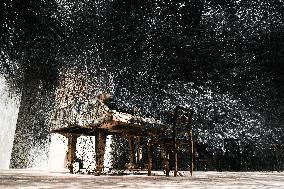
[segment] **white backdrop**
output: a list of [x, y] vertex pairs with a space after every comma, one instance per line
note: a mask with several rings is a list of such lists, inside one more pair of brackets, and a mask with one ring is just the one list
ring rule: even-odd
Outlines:
[[19, 109], [20, 102], [20, 98], [10, 94], [9, 93], [4, 77], [0, 74], [0, 169], [8, 169], [9, 167], [12, 149], [17, 120]]

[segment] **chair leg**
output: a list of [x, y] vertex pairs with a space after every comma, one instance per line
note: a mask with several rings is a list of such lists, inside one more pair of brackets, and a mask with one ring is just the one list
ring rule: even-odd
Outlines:
[[150, 143], [148, 143], [148, 176], [151, 176], [152, 164], [152, 144]]

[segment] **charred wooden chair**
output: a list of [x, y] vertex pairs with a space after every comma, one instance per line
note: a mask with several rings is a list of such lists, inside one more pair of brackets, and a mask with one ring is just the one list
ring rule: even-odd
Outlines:
[[172, 117], [172, 124], [167, 126], [169, 128], [159, 128], [160, 131], [159, 134], [151, 138], [148, 144], [148, 176], [151, 176], [151, 172], [153, 163], [153, 147], [158, 146], [160, 147], [162, 161], [163, 163], [163, 168], [166, 176], [169, 176], [170, 170], [170, 157], [173, 157], [174, 161], [174, 165], [173, 168], [174, 172], [174, 176], [177, 176], [178, 170], [178, 155], [177, 151], [182, 148], [186, 149], [190, 152], [191, 156], [191, 167], [190, 171], [192, 176], [194, 166], [193, 161], [194, 152], [193, 147], [193, 137], [191, 124], [192, 120], [192, 112], [190, 109], [177, 106], [174, 111]]

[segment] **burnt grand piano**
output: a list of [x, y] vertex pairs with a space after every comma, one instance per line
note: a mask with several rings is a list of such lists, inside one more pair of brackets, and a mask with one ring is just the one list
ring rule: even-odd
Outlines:
[[[172, 125], [163, 124], [159, 121], [149, 118], [145, 118], [127, 113], [119, 112], [115, 110], [111, 110], [108, 106], [107, 103], [112, 96], [107, 93], [100, 93], [95, 100], [93, 111], [92, 111], [88, 118], [83, 116], [82, 120], [91, 120], [75, 124], [70, 122], [66, 123], [64, 127], [54, 128], [50, 132], [60, 134], [68, 138], [67, 166], [71, 173], [73, 173], [73, 165], [75, 158], [77, 138], [82, 135], [95, 136], [96, 170], [96, 174], [99, 175], [103, 170], [104, 158], [107, 135], [121, 135], [129, 140], [129, 169], [134, 169], [135, 151], [134, 143], [136, 140], [137, 150], [136, 152], [137, 156], [137, 165], [142, 159], [142, 151], [141, 138], [144, 137], [155, 138], [156, 140], [149, 140], [148, 149], [148, 175], [151, 175], [152, 161], [152, 148], [153, 144], [161, 140], [157, 140], [157, 136], [161, 135], [161, 133], [166, 133]], [[162, 143], [162, 146], [169, 146], [177, 148], [175, 140], [171, 139]], [[169, 170], [166, 166], [167, 174], [168, 175]], [[175, 177], [177, 171], [175, 169]], [[168, 162], [163, 163], [168, 165]], [[166, 157], [165, 160], [169, 161]]]

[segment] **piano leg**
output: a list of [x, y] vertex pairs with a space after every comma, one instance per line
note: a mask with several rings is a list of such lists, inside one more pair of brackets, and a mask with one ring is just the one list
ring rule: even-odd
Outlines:
[[99, 174], [103, 171], [104, 163], [104, 158], [106, 142], [107, 135], [107, 131], [102, 129], [100, 129], [95, 137], [97, 138], [95, 138], [96, 144], [95, 142], [96, 159], [96, 164], [97, 164], [96, 168], [96, 172]]
[[129, 149], [130, 149], [129, 153], [130, 157], [129, 155], [130, 162], [128, 163], [134, 164], [135, 162], [134, 163], [135, 159], [135, 152], [134, 148], [135, 150], [134, 143], [134, 137], [133, 136], [129, 136], [128, 139], [129, 145]]
[[161, 145], [161, 154], [163, 162], [163, 169], [167, 177], [169, 176], [169, 171], [170, 173], [169, 166], [169, 156], [168, 151], [164, 145]]
[[134, 136], [132, 135], [128, 135], [127, 138], [128, 138], [129, 148], [129, 162], [127, 166], [127, 168], [129, 171], [133, 171], [133, 170], [135, 167], [135, 151]]
[[137, 164], [140, 166], [138, 167], [142, 169], [142, 162], [143, 164], [142, 159], [142, 146], [141, 142], [142, 142], [141, 136], [137, 136]]
[[69, 169], [70, 173], [74, 174], [73, 173], [73, 165], [75, 158], [76, 154], [76, 150], [77, 136], [75, 135], [70, 134], [68, 137], [68, 144], [67, 161], [67, 168]]
[[147, 153], [148, 157], [148, 176], [151, 176], [152, 164], [152, 156], [153, 152], [151, 151], [153, 151], [152, 144], [150, 143], [148, 143], [148, 155]]

